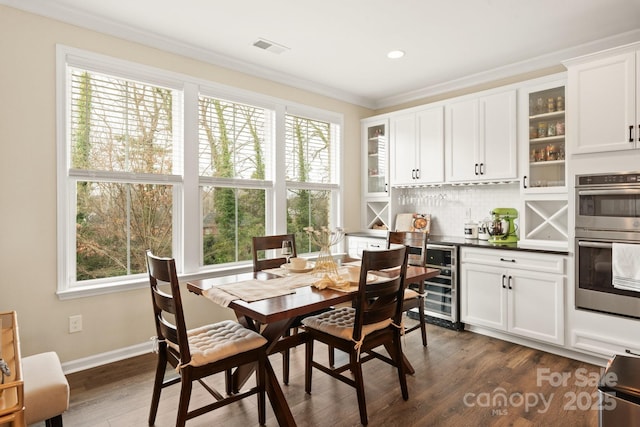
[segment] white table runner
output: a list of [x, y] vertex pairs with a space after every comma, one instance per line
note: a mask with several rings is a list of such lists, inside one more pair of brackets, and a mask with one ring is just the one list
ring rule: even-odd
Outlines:
[[214, 286], [204, 291], [203, 295], [218, 304], [227, 307], [231, 301], [238, 299], [249, 302], [295, 293], [295, 289], [300, 287], [309, 286], [319, 279], [308, 273], [306, 274], [298, 274], [267, 280], [263, 280], [253, 279], [240, 282]]

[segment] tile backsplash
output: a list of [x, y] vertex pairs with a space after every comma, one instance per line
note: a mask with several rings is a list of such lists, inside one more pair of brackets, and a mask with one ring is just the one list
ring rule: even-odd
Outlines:
[[431, 234], [453, 236], [463, 236], [464, 223], [468, 220], [478, 221], [489, 217], [491, 209], [499, 207], [506, 207], [520, 209], [520, 195], [518, 182], [507, 184], [467, 185], [417, 188], [394, 188], [391, 193], [396, 213], [409, 212], [430, 213], [432, 218], [431, 227]]

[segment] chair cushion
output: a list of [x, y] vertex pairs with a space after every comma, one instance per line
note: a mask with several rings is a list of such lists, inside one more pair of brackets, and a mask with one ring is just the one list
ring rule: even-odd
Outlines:
[[187, 331], [189, 343], [189, 347], [192, 359], [190, 365], [195, 366], [200, 366], [223, 359], [227, 357], [258, 348], [265, 344], [268, 341], [261, 335], [244, 327], [238, 323], [230, 320], [226, 320], [217, 323], [204, 326]]
[[61, 366], [59, 358], [55, 352], [46, 352], [22, 358], [22, 364], [24, 387], [25, 417], [26, 424], [31, 424], [43, 421], [61, 414], [67, 410], [69, 405], [69, 386]]
[[408, 288], [404, 290], [404, 300], [413, 299], [419, 297], [420, 294], [414, 290], [412, 289], [408, 289]]
[[[347, 340], [351, 340], [353, 336], [353, 329], [356, 309], [351, 307], [343, 307], [315, 316], [308, 317], [302, 320], [304, 326], [324, 332]], [[362, 332], [364, 337], [371, 332], [385, 328], [393, 322], [389, 319], [377, 323], [363, 326]]]

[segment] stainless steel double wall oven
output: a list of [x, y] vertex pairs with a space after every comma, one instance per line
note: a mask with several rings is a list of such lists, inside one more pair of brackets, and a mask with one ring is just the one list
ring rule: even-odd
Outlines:
[[640, 244], [640, 172], [585, 175], [576, 176], [575, 193], [576, 197], [575, 240], [576, 266], [576, 307], [629, 317], [640, 318], [640, 292], [615, 288], [612, 283], [612, 245], [616, 243]]

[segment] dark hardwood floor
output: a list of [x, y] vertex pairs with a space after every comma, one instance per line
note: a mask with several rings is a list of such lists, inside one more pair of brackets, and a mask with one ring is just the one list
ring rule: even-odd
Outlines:
[[[459, 332], [428, 325], [429, 346], [423, 349], [419, 332], [407, 335], [403, 344], [408, 358], [416, 369], [416, 374], [408, 377], [410, 398], [406, 402], [402, 400], [395, 369], [376, 359], [365, 364], [364, 373], [370, 426], [597, 426], [597, 379], [601, 373], [599, 367], [468, 332]], [[70, 410], [63, 415], [65, 427], [146, 426], [151, 395], [155, 355], [149, 354], [106, 366], [68, 375], [71, 391]], [[292, 350], [291, 383], [283, 388], [298, 426], [360, 426], [354, 389], [314, 369], [312, 395], [304, 393], [304, 346]], [[258, 424], [255, 398], [251, 398], [204, 415], [188, 422], [187, 426], [253, 426]], [[175, 425], [179, 385], [163, 390], [156, 425], [162, 427]], [[195, 385], [192, 400], [201, 402], [210, 397], [199, 385]], [[270, 359], [280, 378], [281, 358], [277, 355]], [[267, 426], [278, 425], [268, 405]], [[318, 357], [326, 359], [327, 352], [325, 346], [317, 345]]]

